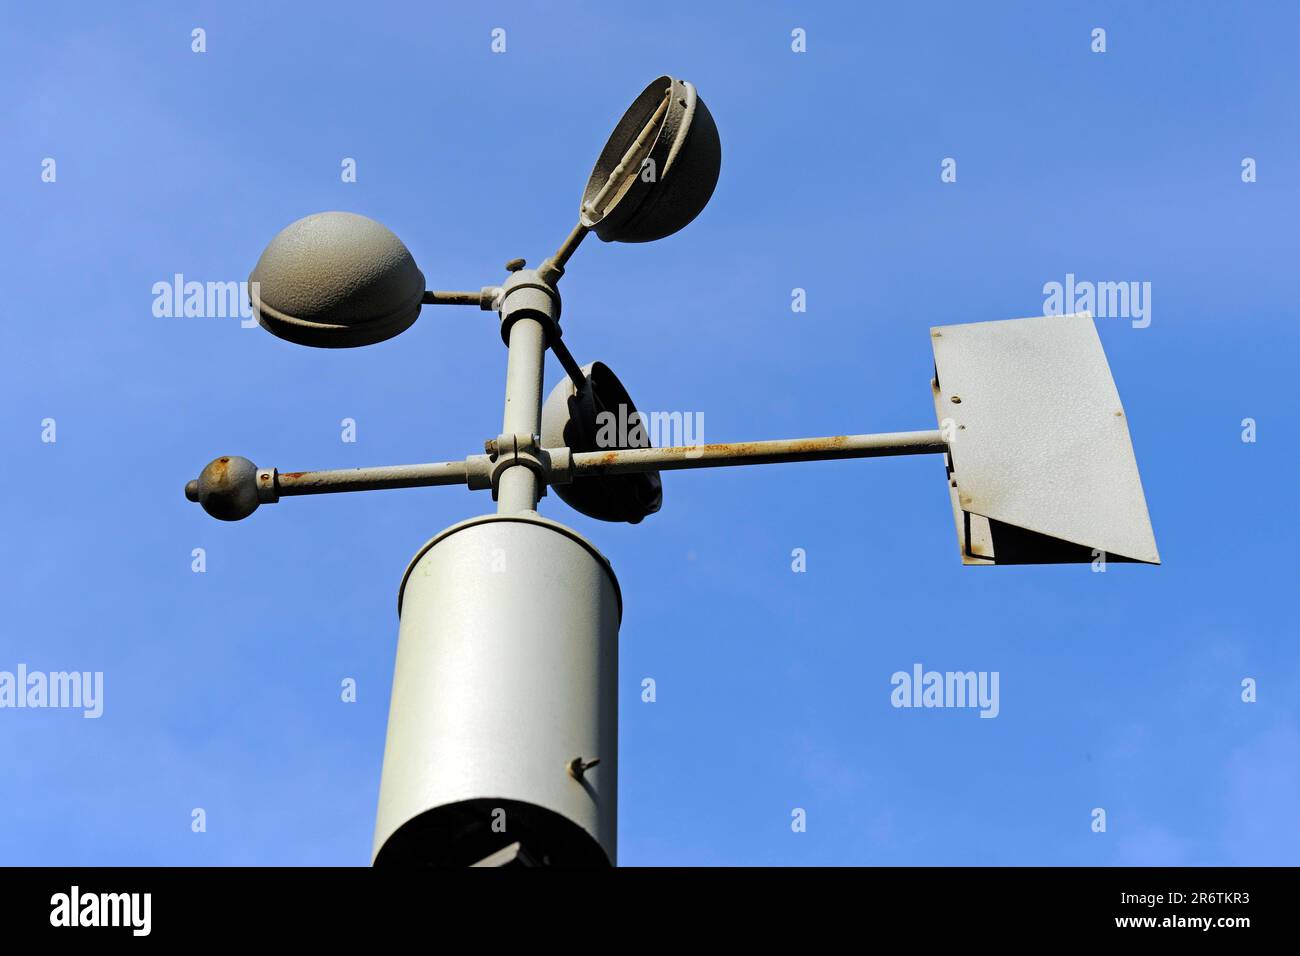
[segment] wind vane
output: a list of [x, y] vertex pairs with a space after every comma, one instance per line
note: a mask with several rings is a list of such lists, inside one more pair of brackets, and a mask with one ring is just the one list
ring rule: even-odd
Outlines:
[[[624, 608], [610, 562], [583, 536], [535, 510], [549, 487], [573, 509], [599, 520], [636, 523], [661, 508], [661, 470], [943, 453], [963, 563], [1022, 564], [1091, 561], [1101, 551], [1114, 560], [1159, 563], [1122, 406], [1090, 315], [1053, 316], [932, 328], [936, 372], [932, 384], [938, 430], [653, 448], [643, 429], [619, 430], [616, 445], [601, 447], [598, 416], [615, 410], [635, 422], [637, 408], [606, 364], [577, 365], [561, 336], [559, 282], [571, 257], [589, 231], [606, 241], [641, 242], [667, 237], [691, 222], [706, 205], [720, 176], [721, 150], [716, 124], [692, 83], [664, 75], [645, 88], [615, 127], [584, 188], [577, 224], [557, 251], [534, 270], [514, 258], [502, 283], [471, 291], [426, 291], [424, 277], [404, 243], [376, 221], [342, 211], [314, 214], [289, 225], [270, 242], [250, 276], [254, 311], [264, 329], [293, 343], [326, 348], [363, 346], [389, 339], [414, 324], [424, 305], [472, 305], [497, 313], [508, 352], [503, 425], [481, 453], [445, 462], [284, 473], [232, 455], [214, 459], [184, 490], [212, 516], [231, 521], [249, 517], [260, 505], [299, 495], [458, 484], [491, 492], [497, 513], [463, 520], [432, 537], [411, 560], [399, 588], [399, 637], [372, 859], [375, 864], [468, 865], [604, 865], [616, 862], [618, 628]], [[543, 404], [543, 362], [549, 348], [567, 373]]]

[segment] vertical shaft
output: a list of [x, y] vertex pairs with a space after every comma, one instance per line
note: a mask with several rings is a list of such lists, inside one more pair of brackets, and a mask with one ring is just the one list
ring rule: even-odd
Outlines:
[[[545, 339], [543, 325], [536, 319], [522, 315], [512, 322], [509, 333], [507, 374], [503, 433], [517, 435], [540, 435]], [[538, 476], [526, 465], [517, 464], [505, 469], [501, 474], [498, 489], [498, 514], [534, 511], [540, 495]]]

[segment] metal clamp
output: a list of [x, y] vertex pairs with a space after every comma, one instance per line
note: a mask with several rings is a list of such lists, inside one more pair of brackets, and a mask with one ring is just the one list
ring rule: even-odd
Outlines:
[[489, 473], [493, 500], [497, 499], [501, 475], [508, 468], [520, 465], [528, 467], [538, 476], [540, 496], [544, 496], [551, 471], [551, 457], [541, 445], [540, 435], [519, 435], [503, 433], [495, 439], [488, 440], [485, 444], [485, 450], [491, 463]]
[[279, 501], [280, 497], [277, 479], [278, 475], [277, 469], [273, 468], [258, 469], [256, 476], [257, 492], [258, 501], [262, 503], [274, 503]]
[[561, 301], [557, 290], [540, 278], [536, 270], [520, 269], [511, 273], [507, 280], [500, 288], [500, 293], [493, 299], [501, 319], [500, 328], [503, 341], [508, 345], [510, 328], [517, 319], [527, 317], [537, 319], [547, 331], [548, 342], [557, 336], [554, 328], [558, 323], [561, 312]]

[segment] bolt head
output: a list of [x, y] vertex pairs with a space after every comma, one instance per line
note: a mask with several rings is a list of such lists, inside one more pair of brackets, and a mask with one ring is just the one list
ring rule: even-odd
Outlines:
[[248, 517], [258, 508], [257, 467], [251, 460], [237, 456], [224, 456], [214, 460], [204, 467], [197, 481], [198, 501], [208, 514], [220, 520], [235, 521]]

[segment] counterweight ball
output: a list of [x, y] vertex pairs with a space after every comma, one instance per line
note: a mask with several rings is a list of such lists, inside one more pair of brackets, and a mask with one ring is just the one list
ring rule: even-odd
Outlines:
[[257, 466], [250, 460], [237, 456], [224, 456], [214, 460], [204, 467], [197, 481], [187, 485], [187, 497], [197, 500], [209, 515], [223, 521], [236, 521], [248, 517], [257, 509], [260, 503], [257, 484]]

